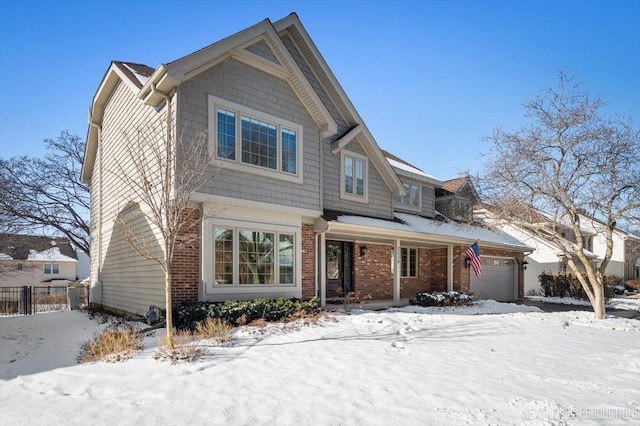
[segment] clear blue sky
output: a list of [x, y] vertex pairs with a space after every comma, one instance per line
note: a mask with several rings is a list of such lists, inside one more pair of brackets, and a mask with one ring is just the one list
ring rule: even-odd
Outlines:
[[0, 0], [0, 157], [44, 154], [42, 139], [57, 136], [63, 130], [86, 137], [87, 112], [95, 92], [111, 60], [139, 62], [154, 67], [176, 59], [269, 17], [273, 22], [295, 11], [380, 146], [439, 178], [449, 179], [468, 169], [475, 171], [484, 163], [481, 155], [490, 148], [479, 140], [499, 125], [511, 130], [524, 124], [522, 103], [536, 95], [541, 87], [555, 84], [557, 69], [570, 69], [584, 82], [584, 89], [611, 102], [608, 112], [630, 114], [638, 127], [640, 116], [640, 1], [372, 1], [116, 1], [54, 1]]

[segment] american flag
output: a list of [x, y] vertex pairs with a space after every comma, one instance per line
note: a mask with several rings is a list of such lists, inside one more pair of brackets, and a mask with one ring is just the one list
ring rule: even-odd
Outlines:
[[481, 263], [480, 256], [479, 247], [477, 242], [476, 242], [468, 248], [465, 253], [469, 258], [471, 265], [476, 276], [481, 276]]

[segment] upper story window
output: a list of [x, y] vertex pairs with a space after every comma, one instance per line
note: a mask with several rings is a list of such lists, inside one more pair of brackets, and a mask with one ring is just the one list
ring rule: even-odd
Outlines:
[[367, 180], [368, 172], [368, 160], [366, 156], [344, 151], [341, 151], [341, 198], [362, 202], [368, 202], [368, 184]]
[[44, 266], [44, 274], [59, 274], [59, 264], [55, 263], [45, 263]]
[[394, 197], [394, 204], [404, 207], [408, 207], [415, 210], [421, 210], [421, 187], [416, 185], [408, 184], [405, 183], [404, 186], [406, 191], [406, 195], [401, 197]]
[[256, 174], [302, 183], [302, 126], [277, 117], [209, 95], [209, 117], [210, 143], [216, 147], [216, 156], [225, 161], [225, 168], [237, 169]]

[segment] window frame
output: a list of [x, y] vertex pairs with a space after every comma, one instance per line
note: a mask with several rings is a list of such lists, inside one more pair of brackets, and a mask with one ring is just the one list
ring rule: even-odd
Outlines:
[[[238, 289], [249, 288], [260, 289], [293, 288], [297, 286], [298, 275], [299, 251], [299, 231], [288, 227], [276, 226], [260, 226], [256, 224], [242, 223], [229, 224], [230, 221], [211, 222], [207, 228], [211, 230], [212, 240], [209, 245], [210, 251], [208, 257], [211, 261], [210, 273], [211, 277], [209, 281], [212, 285], [213, 289]], [[280, 246], [280, 240], [282, 236], [290, 236], [293, 247], [291, 251], [292, 260], [291, 273], [292, 279], [290, 283], [281, 283], [281, 255], [280, 250], [273, 250], [272, 268], [273, 272], [273, 283], [258, 283], [252, 284], [240, 283], [240, 240], [239, 236], [241, 231], [252, 232], [257, 232], [273, 234], [274, 248]], [[216, 279], [216, 228], [222, 228], [232, 230], [232, 278], [231, 283], [220, 284]]]
[[[304, 141], [303, 126], [282, 118], [253, 109], [212, 95], [208, 95], [208, 111], [209, 147], [213, 157], [218, 161], [222, 161], [225, 169], [237, 170], [256, 175], [270, 177], [281, 180], [303, 184], [303, 149]], [[276, 126], [276, 139], [277, 149], [275, 169], [242, 161], [243, 154], [242, 147], [242, 123], [243, 117], [256, 120]], [[218, 108], [235, 114], [234, 151], [234, 159], [218, 156]], [[284, 145], [283, 134], [284, 130], [295, 133], [296, 138], [295, 143], [295, 173], [284, 172]]]
[[[368, 191], [369, 187], [368, 178], [368, 156], [349, 151], [341, 150], [340, 153], [340, 198], [342, 199], [364, 203], [368, 203]], [[346, 175], [345, 162], [347, 158], [354, 160], [352, 169], [353, 171], [353, 193], [347, 192], [345, 188], [346, 182]], [[357, 195], [356, 171], [357, 169], [356, 165], [358, 160], [363, 163], [363, 196]]]
[[[418, 212], [422, 211], [422, 185], [415, 183], [407, 183], [403, 182], [407, 195], [400, 197], [394, 197], [393, 202], [394, 206], [402, 209], [414, 211]], [[416, 187], [418, 190], [417, 199], [418, 205], [416, 206], [412, 204], [405, 203], [404, 200], [409, 196], [411, 187]]]
[[[50, 263], [44, 263], [43, 266], [43, 273], [46, 275], [58, 275], [60, 274], [59, 269], [59, 263], [54, 263], [48, 262]], [[47, 265], [49, 268], [49, 272], [47, 272]]]
[[[401, 278], [419, 278], [419, 267], [418, 269], [419, 261], [419, 249], [416, 247], [400, 247], [400, 274]], [[415, 267], [414, 269], [415, 275], [410, 275], [411, 269], [411, 260], [410, 252], [415, 250]], [[404, 257], [403, 253], [406, 249], [407, 254], [406, 258], [407, 262], [406, 269], [405, 266]]]

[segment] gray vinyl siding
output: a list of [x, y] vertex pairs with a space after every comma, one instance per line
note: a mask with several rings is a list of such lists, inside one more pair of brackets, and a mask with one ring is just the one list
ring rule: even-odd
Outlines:
[[[324, 148], [324, 208], [328, 209], [389, 219], [393, 218], [392, 201], [392, 194], [370, 160], [368, 164], [368, 203], [361, 203], [340, 198], [340, 180], [341, 174], [340, 153], [334, 154], [331, 153], [331, 147], [329, 143], [325, 143]], [[347, 145], [344, 150], [358, 154], [366, 155], [356, 139]]]
[[[93, 235], [97, 236], [92, 243], [92, 278], [98, 278], [97, 268], [101, 268], [99, 279], [91, 282], [97, 284], [95, 289], [100, 295], [101, 303], [112, 308], [139, 314], [145, 313], [150, 304], [164, 306], [164, 276], [158, 264], [136, 254], [121, 236], [117, 222], [122, 210], [128, 202], [135, 199], [130, 187], [119, 177], [124, 174], [135, 175], [135, 169], [129, 160], [126, 149], [127, 137], [134, 137], [137, 130], [144, 129], [150, 123], [157, 123], [165, 118], [166, 106], [159, 113], [149, 106], [145, 106], [125, 84], [120, 83], [114, 91], [105, 108], [99, 151], [92, 179], [92, 207], [97, 207], [96, 212], [92, 212]], [[136, 229], [150, 236], [151, 232], [146, 224], [135, 223]], [[98, 207], [100, 186], [102, 189], [102, 203]], [[102, 215], [102, 224], [100, 224], [96, 214]]]
[[208, 125], [208, 94], [299, 124], [303, 126], [303, 183], [294, 183], [237, 170], [225, 169], [224, 162], [220, 162], [221, 166], [214, 176], [199, 192], [293, 207], [320, 210], [320, 196], [320, 130], [290, 87], [287, 82], [248, 65], [229, 58], [223, 62], [182, 84], [178, 90], [178, 124], [187, 123], [195, 129], [206, 130]]
[[402, 182], [407, 184], [421, 187], [421, 209], [419, 212], [415, 209], [408, 208], [400, 204], [394, 204], [394, 210], [401, 212], [404, 212], [412, 214], [419, 214], [423, 216], [432, 218], [435, 217], [435, 191], [434, 186], [426, 185], [418, 181], [407, 179], [401, 177]]
[[421, 190], [422, 194], [422, 215], [426, 217], [431, 217], [431, 218], [435, 217], [435, 187], [428, 185], [423, 185]]
[[261, 40], [247, 47], [246, 46], [246, 50], [272, 62], [279, 65], [279, 62], [267, 44], [265, 40]]
[[338, 134], [331, 139], [333, 140], [346, 131], [350, 126], [340, 114], [338, 110], [320, 82], [318, 80], [313, 72], [289, 36], [286, 35], [281, 38], [285, 46], [289, 51], [299, 67], [311, 85], [314, 90], [338, 125]]

